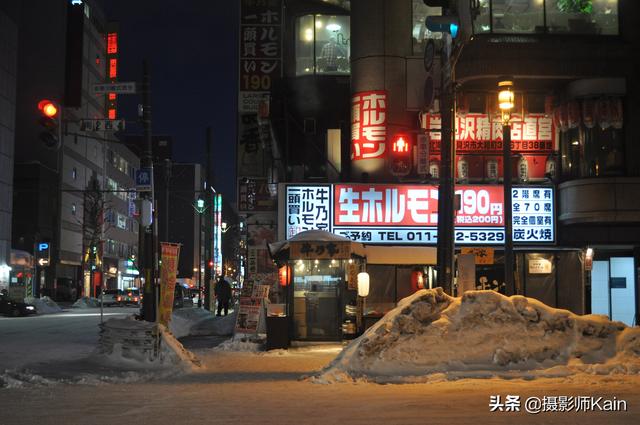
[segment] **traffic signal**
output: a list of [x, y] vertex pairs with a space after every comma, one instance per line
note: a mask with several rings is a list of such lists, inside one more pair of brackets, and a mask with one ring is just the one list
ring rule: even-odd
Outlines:
[[412, 145], [410, 136], [407, 134], [397, 134], [392, 138], [392, 143], [390, 167], [391, 174], [398, 176], [406, 176], [411, 172], [412, 166]]
[[60, 132], [61, 126], [61, 114], [60, 107], [55, 103], [49, 100], [45, 99], [38, 102], [38, 108], [41, 114], [39, 122], [43, 129], [39, 136], [47, 148], [58, 149], [61, 142], [61, 136]]
[[213, 269], [214, 265], [214, 261], [213, 260], [209, 260], [208, 263], [209, 268]]
[[449, 33], [454, 40], [457, 37], [459, 28], [459, 21], [457, 16], [427, 16], [425, 20], [425, 26], [429, 31], [434, 32]]

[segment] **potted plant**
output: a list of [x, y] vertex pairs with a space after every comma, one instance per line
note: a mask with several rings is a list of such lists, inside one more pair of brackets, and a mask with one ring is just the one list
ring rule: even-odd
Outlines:
[[592, 0], [557, 0], [557, 7], [560, 12], [569, 14], [573, 14], [576, 18], [569, 18], [568, 21], [569, 31], [572, 33], [595, 33], [596, 31], [595, 25], [591, 20], [591, 15], [593, 12], [593, 5]]
[[587, 15], [593, 13], [593, 7], [592, 0], [557, 0], [557, 8], [562, 12], [568, 13], [583, 14]]

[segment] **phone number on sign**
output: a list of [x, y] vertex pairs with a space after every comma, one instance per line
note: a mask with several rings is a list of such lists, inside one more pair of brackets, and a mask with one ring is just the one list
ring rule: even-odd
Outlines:
[[[334, 228], [334, 233], [348, 238], [354, 241], [368, 243], [396, 244], [401, 243], [407, 244], [434, 245], [437, 243], [437, 228], [407, 229], [400, 229], [396, 228], [390, 229], [371, 228], [369, 229], [339, 227], [341, 228]], [[455, 233], [455, 242], [459, 244], [502, 244], [504, 241], [504, 231], [499, 229], [457, 229]]]

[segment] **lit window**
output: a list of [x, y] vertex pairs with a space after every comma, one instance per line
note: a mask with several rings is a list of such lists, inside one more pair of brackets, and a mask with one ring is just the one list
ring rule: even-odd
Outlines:
[[76, 167], [73, 167], [72, 170], [71, 174], [74, 181], [75, 180], [77, 179], [77, 171]]
[[77, 208], [75, 203], [72, 203], [71, 208], [71, 213], [74, 217], [76, 214], [76, 210]]
[[350, 74], [350, 21], [348, 16], [312, 15], [299, 17], [296, 23], [296, 41], [295, 45], [296, 57], [296, 75], [310, 75], [315, 73], [334, 74]]

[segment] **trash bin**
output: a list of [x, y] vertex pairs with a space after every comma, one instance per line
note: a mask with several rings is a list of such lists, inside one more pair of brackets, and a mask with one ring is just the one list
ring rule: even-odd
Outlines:
[[284, 316], [285, 317], [266, 317], [267, 338], [266, 347], [267, 350], [288, 348], [290, 344], [288, 324], [288, 317]]

